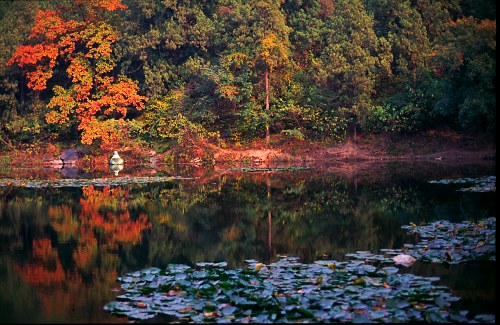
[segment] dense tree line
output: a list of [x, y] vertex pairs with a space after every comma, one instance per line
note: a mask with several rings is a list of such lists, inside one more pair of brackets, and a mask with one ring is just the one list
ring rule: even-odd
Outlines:
[[341, 141], [360, 132], [413, 132], [444, 126], [462, 131], [494, 133], [496, 128], [496, 6], [494, 0], [257, 0], [253, 1], [233, 0], [91, 0], [23, 1], [0, 1], [0, 139], [3, 146], [32, 141], [33, 137], [54, 140], [70, 139], [87, 144], [106, 145], [129, 139], [167, 144], [195, 139], [222, 140], [238, 142], [264, 138], [269, 142], [271, 134], [282, 134], [288, 137]]

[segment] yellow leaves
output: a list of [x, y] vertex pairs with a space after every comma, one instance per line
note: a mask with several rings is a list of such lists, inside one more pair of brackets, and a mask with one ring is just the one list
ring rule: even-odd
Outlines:
[[279, 66], [284, 65], [289, 61], [290, 52], [289, 48], [285, 45], [285, 41], [279, 39], [277, 35], [273, 33], [270, 33], [260, 40], [259, 45], [257, 51], [257, 58], [265, 62], [271, 71]]
[[221, 61], [222, 66], [226, 67], [227, 70], [231, 69], [229, 68], [237, 69], [241, 68], [248, 60], [248, 56], [245, 54], [240, 52], [236, 52], [228, 55], [222, 58]]
[[55, 95], [50, 101], [48, 105], [49, 108], [58, 108], [58, 111], [51, 111], [46, 114], [46, 122], [51, 123], [63, 124], [69, 122], [69, 117], [73, 112], [75, 108], [76, 104], [70, 93], [63, 88], [59, 86], [55, 86], [54, 89]]
[[219, 92], [224, 98], [233, 99], [239, 92], [237, 87], [233, 85], [219, 85]]
[[115, 111], [121, 113], [125, 117], [128, 107], [132, 106], [138, 110], [141, 110], [148, 98], [138, 94], [139, 88], [136, 83], [129, 79], [123, 78], [116, 83], [110, 85], [106, 90], [106, 94], [102, 96], [100, 100], [103, 106], [109, 106], [103, 113], [108, 115]]
[[103, 57], [110, 57], [112, 50], [111, 45], [116, 42], [119, 38], [117, 31], [113, 29], [110, 25], [105, 23], [102, 23], [97, 26], [94, 26], [85, 33], [86, 49], [87, 47], [88, 51], [85, 56], [89, 58], [97, 59]]
[[118, 0], [78, 0], [84, 21], [66, 20], [58, 10], [38, 10], [29, 39], [34, 39], [35, 44], [18, 47], [8, 64], [16, 63], [27, 70], [28, 88], [39, 91], [46, 89], [47, 82], [52, 78], [57, 60], [68, 64], [66, 70], [69, 81], [59, 80], [63, 84], [68, 84], [67, 89], [60, 86], [54, 86], [54, 96], [50, 101], [48, 107], [54, 109], [46, 115], [47, 123], [65, 124], [76, 118], [80, 123], [78, 129], [82, 131], [81, 143], [90, 144], [96, 139], [101, 139], [105, 143], [118, 138], [117, 126], [120, 121], [112, 119], [106, 122], [106, 116], [112, 115], [116, 112], [125, 117], [129, 108], [142, 109], [147, 98], [138, 94], [139, 88], [133, 81], [123, 78], [116, 80], [111, 74], [116, 66], [111, 57], [113, 47], [120, 35], [106, 19], [102, 12], [127, 8]]
[[98, 139], [102, 139], [102, 145], [105, 146], [111, 143], [116, 142], [123, 136], [123, 120], [110, 119], [104, 120], [100, 120], [93, 116], [84, 116], [79, 124], [78, 129], [82, 131], [81, 138], [81, 142], [84, 144], [92, 144], [94, 140]]
[[112, 61], [108, 58], [104, 57], [106, 58], [100, 58], [97, 62], [95, 68], [96, 76], [96, 80], [101, 83], [106, 83], [104, 74], [111, 72], [114, 68], [115, 65], [113, 61]]
[[358, 285], [365, 285], [366, 283], [366, 282], [363, 278], [359, 277], [360, 278], [357, 278], [353, 280], [353, 284]]
[[129, 8], [127, 6], [121, 3], [121, 0], [95, 0], [91, 1], [85, 0], [76, 0], [76, 2], [81, 3], [97, 8], [101, 8], [105, 9], [109, 11], [112, 11]]
[[93, 81], [92, 74], [90, 70], [90, 65], [88, 61], [80, 57], [75, 58], [70, 60], [70, 64], [67, 69], [67, 74], [71, 77], [71, 81], [76, 84], [80, 83], [81, 84], [91, 85]]

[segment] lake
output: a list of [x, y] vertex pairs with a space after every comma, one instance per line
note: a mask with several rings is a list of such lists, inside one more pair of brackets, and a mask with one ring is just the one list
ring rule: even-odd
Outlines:
[[[266, 170], [236, 169], [202, 172], [186, 168], [174, 171], [127, 166], [117, 175], [112, 171], [95, 173], [73, 170], [70, 176], [60, 171], [43, 172], [30, 179], [18, 179], [16, 170], [0, 172], [0, 309], [0, 323], [126, 323], [128, 319], [105, 312], [102, 307], [121, 293], [117, 276], [152, 266], [162, 268], [171, 263], [191, 265], [200, 262], [227, 262], [230, 269], [245, 266], [245, 260], [253, 259], [266, 264], [277, 260], [277, 254], [296, 256], [305, 264], [324, 259], [344, 260], [346, 254], [358, 251], [369, 251], [376, 253], [385, 248], [399, 248], [412, 240], [401, 226], [443, 220], [457, 222], [468, 220], [475, 221], [496, 215], [495, 192], [459, 192], [464, 184], [436, 184], [429, 181], [495, 175], [494, 162], [481, 165], [454, 166], [427, 163], [411, 164], [407, 162], [371, 164], [357, 168], [354, 163], [351, 170], [334, 165], [315, 168]], [[460, 299], [458, 306], [473, 313], [495, 313], [495, 261], [451, 265], [417, 262], [403, 271], [422, 275], [440, 277], [439, 283], [449, 287]]]

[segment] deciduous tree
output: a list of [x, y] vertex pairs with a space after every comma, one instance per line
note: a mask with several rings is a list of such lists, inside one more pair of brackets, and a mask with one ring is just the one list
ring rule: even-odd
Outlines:
[[7, 64], [16, 63], [25, 70], [29, 88], [38, 91], [42, 91], [52, 84], [53, 94], [47, 106], [52, 109], [46, 116], [47, 123], [68, 124], [77, 122], [81, 135], [81, 143], [92, 144], [94, 140], [100, 139], [103, 146], [117, 141], [124, 124], [124, 119], [129, 108], [142, 109], [147, 98], [138, 94], [139, 89], [136, 83], [122, 75], [117, 76], [113, 73], [116, 65], [112, 55], [113, 46], [120, 36], [107, 17], [106, 13], [127, 8], [118, 0], [108, 1], [96, 0], [90, 1], [78, 0], [70, 9], [61, 7], [54, 10], [38, 10], [33, 28], [29, 37], [30, 43], [19, 47]]

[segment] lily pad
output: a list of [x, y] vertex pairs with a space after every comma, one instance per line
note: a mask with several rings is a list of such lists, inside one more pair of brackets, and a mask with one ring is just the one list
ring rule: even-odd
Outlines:
[[470, 192], [496, 192], [496, 176], [483, 176], [485, 177], [473, 178], [446, 179], [438, 180], [432, 180], [428, 183], [439, 184], [472, 184], [472, 186], [457, 189], [457, 191]]
[[385, 250], [385, 253], [408, 254], [421, 261], [454, 264], [483, 259], [482, 260], [496, 261], [496, 217], [491, 217], [477, 222], [467, 221], [459, 223], [454, 223], [447, 221], [437, 221], [427, 225], [406, 225], [401, 228], [407, 229], [409, 234], [418, 236], [421, 240], [415, 245], [396, 250]]
[[50, 187], [54, 188], [67, 187], [82, 187], [90, 185], [99, 186], [115, 186], [131, 184], [142, 184], [166, 182], [178, 179], [192, 179], [188, 178], [173, 176], [163, 177], [157, 176], [155, 177], [126, 177], [104, 178], [83, 179], [79, 178], [71, 178], [39, 180], [25, 179], [16, 179], [10, 178], [0, 179], [0, 186], [8, 186], [32, 188], [43, 188]]
[[[450, 322], [459, 317], [466, 318], [463, 314], [456, 312], [452, 315], [449, 310], [452, 303], [460, 299], [451, 294], [448, 288], [432, 284], [439, 278], [422, 277], [409, 274], [400, 274], [397, 267], [388, 267], [383, 263], [377, 266], [370, 264], [369, 259], [374, 255], [367, 252], [360, 253], [368, 262], [355, 259], [348, 261], [319, 261], [309, 264], [299, 263], [297, 258], [284, 256], [278, 262], [267, 264], [265, 272], [255, 271], [256, 261], [250, 259], [247, 267], [229, 270], [222, 268], [214, 268], [211, 264], [198, 263], [196, 269], [183, 265], [169, 266], [158, 273], [164, 276], [161, 281], [135, 281], [136, 273], [130, 273], [118, 278], [121, 282], [131, 285], [118, 300], [105, 305], [105, 310], [114, 314], [127, 316], [132, 319], [144, 319], [162, 314], [178, 317], [189, 322], [289, 322], [390, 322], [395, 320], [403, 322], [434, 320]], [[152, 283], [161, 283], [156, 289], [138, 296], [144, 287], [150, 287]], [[192, 285], [178, 285], [182, 280]], [[492, 319], [485, 316], [474, 321]], [[210, 278], [212, 282], [200, 282]], [[202, 292], [203, 285], [208, 289]]]

